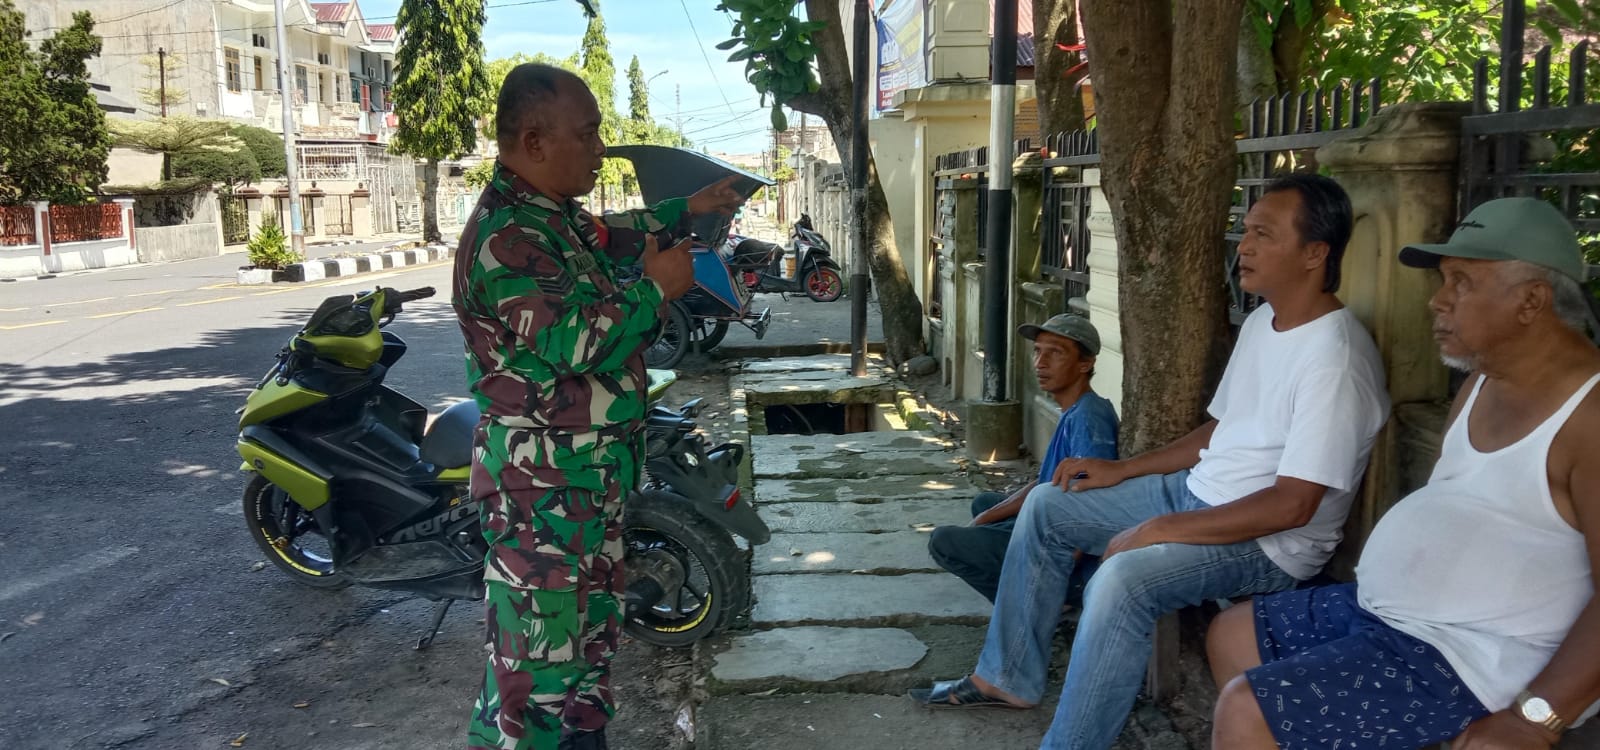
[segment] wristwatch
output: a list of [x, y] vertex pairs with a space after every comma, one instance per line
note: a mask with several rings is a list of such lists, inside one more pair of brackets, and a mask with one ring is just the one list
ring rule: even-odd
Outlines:
[[1558, 716], [1548, 702], [1542, 698], [1535, 696], [1527, 690], [1522, 690], [1514, 700], [1514, 707], [1518, 715], [1525, 720], [1545, 728], [1555, 733], [1560, 733], [1566, 724], [1565, 720]]

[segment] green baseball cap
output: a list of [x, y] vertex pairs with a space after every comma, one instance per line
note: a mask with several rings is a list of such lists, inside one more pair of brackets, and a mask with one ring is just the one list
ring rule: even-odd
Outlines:
[[1020, 335], [1029, 340], [1034, 340], [1041, 331], [1063, 336], [1076, 342], [1082, 347], [1084, 355], [1091, 357], [1097, 356], [1100, 350], [1100, 337], [1097, 330], [1086, 317], [1070, 313], [1063, 313], [1051, 317], [1041, 325], [1025, 324], [1018, 328]]
[[1573, 227], [1556, 207], [1544, 200], [1520, 197], [1491, 200], [1473, 209], [1457, 227], [1447, 242], [1440, 244], [1414, 244], [1403, 247], [1398, 258], [1404, 265], [1421, 268], [1437, 268], [1442, 257], [1503, 261], [1523, 261], [1555, 270], [1581, 283], [1586, 280], [1587, 268]]

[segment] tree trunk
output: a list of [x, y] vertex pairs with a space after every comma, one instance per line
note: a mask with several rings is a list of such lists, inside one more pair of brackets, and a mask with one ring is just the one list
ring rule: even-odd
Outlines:
[[442, 236], [438, 224], [437, 206], [438, 168], [438, 159], [426, 159], [424, 163], [422, 201], [422, 239], [428, 243], [436, 243], [442, 241]]
[[1061, 132], [1080, 130], [1085, 127], [1085, 116], [1082, 98], [1076, 85], [1084, 78], [1085, 70], [1079, 70], [1068, 76], [1066, 72], [1082, 61], [1081, 53], [1060, 50], [1055, 44], [1073, 46], [1079, 43], [1076, 0], [1033, 0], [1035, 25], [1034, 48], [1037, 65], [1035, 77], [1040, 133], [1046, 136]]
[[[906, 272], [896, 244], [891, 218], [874, 160], [869, 153], [868, 213], [871, 218], [869, 263], [873, 286], [877, 293], [889, 363], [896, 365], [925, 354], [922, 306]], [[844, 164], [849, 164], [852, 135], [856, 125], [851, 98], [852, 88], [850, 63], [844, 36], [840, 5], [836, 0], [806, 0], [808, 19], [825, 23], [826, 27], [811, 38], [817, 50], [820, 85], [818, 92], [797, 97], [785, 103], [795, 110], [820, 116], [827, 125]]]
[[1089, 59], [1094, 61], [1096, 108], [1102, 158], [1102, 183], [1114, 216], [1118, 247], [1121, 338], [1125, 360], [1121, 451], [1128, 456], [1163, 445], [1193, 429], [1203, 418], [1206, 399], [1226, 354], [1226, 297], [1223, 283], [1223, 227], [1235, 175], [1232, 119], [1237, 92], [1236, 55], [1243, 0], [1082, 0]]
[[1264, 100], [1277, 94], [1277, 80], [1272, 49], [1262, 44], [1255, 27], [1257, 20], [1253, 15], [1259, 10], [1241, 13], [1239, 35], [1237, 44], [1238, 84], [1238, 103], [1241, 108], [1247, 107], [1257, 100]]
[[173, 180], [172, 165], [172, 156], [170, 152], [162, 152], [161, 163], [161, 178], [163, 182]]

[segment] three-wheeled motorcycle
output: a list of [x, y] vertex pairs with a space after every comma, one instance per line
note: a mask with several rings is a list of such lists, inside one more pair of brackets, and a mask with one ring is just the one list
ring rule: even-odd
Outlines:
[[[754, 310], [753, 294], [730, 264], [730, 258], [723, 248], [730, 228], [730, 216], [708, 215], [694, 217], [692, 250], [695, 284], [685, 296], [673, 302], [664, 318], [658, 338], [645, 354], [648, 367], [668, 369], [676, 365], [691, 348], [707, 352], [720, 343], [733, 322], [750, 328], [758, 339], [763, 337], [772, 317], [769, 309]], [[642, 197], [648, 205], [670, 198], [687, 196], [730, 175], [740, 177], [733, 187], [746, 199], [763, 187], [775, 185], [774, 181], [701, 153], [682, 148], [651, 145], [608, 146], [606, 157], [628, 160], [633, 166]]]

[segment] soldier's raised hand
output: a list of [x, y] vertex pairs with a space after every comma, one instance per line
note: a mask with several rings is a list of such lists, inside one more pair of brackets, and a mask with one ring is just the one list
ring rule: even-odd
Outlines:
[[688, 199], [688, 209], [693, 214], [719, 213], [730, 216], [746, 200], [732, 187], [741, 177], [734, 175], [722, 179], [698, 191]]
[[691, 241], [687, 237], [668, 249], [660, 249], [655, 235], [646, 235], [644, 252], [642, 258], [644, 276], [654, 280], [661, 289], [666, 300], [674, 300], [684, 295], [693, 286], [693, 272], [692, 259], [689, 252]]

